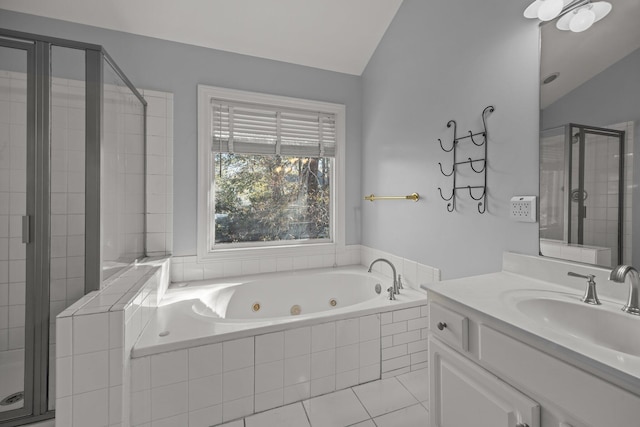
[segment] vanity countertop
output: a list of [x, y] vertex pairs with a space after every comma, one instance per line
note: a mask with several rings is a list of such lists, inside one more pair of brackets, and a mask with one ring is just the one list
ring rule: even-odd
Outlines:
[[[640, 354], [633, 351], [625, 352], [594, 343], [592, 340], [564, 331], [543, 315], [541, 319], [535, 319], [518, 309], [518, 303], [524, 295], [527, 299], [542, 299], [540, 306], [544, 310], [545, 299], [562, 298], [580, 309], [581, 313], [591, 316], [592, 309], [594, 318], [599, 315], [617, 317], [624, 301], [601, 295], [602, 306], [593, 306], [580, 302], [582, 292], [574, 288], [509, 272], [494, 273], [439, 282], [421, 286], [430, 294], [429, 299], [434, 300], [441, 298], [460, 304], [482, 316], [489, 317], [516, 338], [555, 357], [605, 379], [635, 394], [640, 395]], [[632, 326], [632, 331], [626, 339], [633, 343], [640, 342], [640, 317], [623, 313], [625, 323]], [[622, 333], [612, 328], [609, 332], [606, 325], [598, 325], [607, 334]], [[574, 319], [568, 318], [569, 322], [580, 323]], [[637, 323], [637, 329], [633, 323]]]

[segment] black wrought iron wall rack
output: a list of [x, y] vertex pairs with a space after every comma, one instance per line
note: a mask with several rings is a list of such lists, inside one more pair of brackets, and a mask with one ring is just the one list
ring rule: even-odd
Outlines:
[[[438, 162], [442, 174], [446, 177], [452, 177], [452, 189], [450, 197], [445, 197], [441, 187], [438, 187], [439, 192], [442, 199], [447, 202], [447, 212], [454, 212], [456, 209], [456, 204], [457, 192], [460, 190], [466, 190], [471, 198], [478, 202], [478, 211], [481, 215], [486, 212], [487, 186], [487, 145], [488, 135], [486, 123], [487, 116], [496, 110], [493, 106], [487, 106], [482, 112], [483, 131], [474, 133], [470, 130], [466, 136], [457, 137], [457, 124], [455, 120], [450, 120], [447, 124], [448, 129], [453, 127], [453, 141], [450, 148], [445, 148], [441, 139], [438, 140], [443, 151], [452, 153], [453, 160], [450, 172], [445, 172], [442, 163]], [[458, 169], [460, 165], [466, 165], [475, 173], [482, 176], [483, 181], [482, 185], [471, 185], [459, 186], [457, 181]], [[458, 148], [459, 142], [470, 142], [476, 146], [480, 147], [484, 147], [484, 156], [481, 158], [474, 158], [468, 157], [463, 161], [458, 161]]]

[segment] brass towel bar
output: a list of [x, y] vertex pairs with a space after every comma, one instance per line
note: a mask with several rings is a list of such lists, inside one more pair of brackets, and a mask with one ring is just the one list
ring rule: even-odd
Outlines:
[[372, 202], [378, 200], [412, 200], [416, 203], [420, 198], [420, 197], [418, 193], [412, 193], [412, 194], [405, 196], [376, 196], [373, 194], [364, 197], [364, 200], [370, 201]]

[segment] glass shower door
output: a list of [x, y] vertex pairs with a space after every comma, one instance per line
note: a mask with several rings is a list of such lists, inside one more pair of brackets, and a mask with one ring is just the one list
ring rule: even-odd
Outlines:
[[591, 247], [609, 249], [611, 253], [609, 267], [622, 263], [622, 243], [623, 185], [624, 145], [625, 131], [578, 125], [570, 125], [571, 163], [569, 201], [569, 242]]
[[33, 365], [34, 349], [34, 324], [29, 319], [34, 306], [27, 303], [32, 297], [34, 251], [30, 230], [35, 200], [33, 192], [34, 178], [34, 130], [35, 126], [33, 64], [34, 44], [0, 39], [0, 421], [17, 417], [30, 413], [33, 392], [32, 383], [33, 370], [24, 368]]

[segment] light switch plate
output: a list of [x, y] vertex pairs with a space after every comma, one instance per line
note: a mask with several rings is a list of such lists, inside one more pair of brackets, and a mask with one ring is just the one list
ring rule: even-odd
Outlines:
[[537, 210], [536, 201], [536, 196], [515, 196], [511, 198], [510, 209], [510, 218], [516, 221], [523, 222], [536, 222], [536, 214]]

